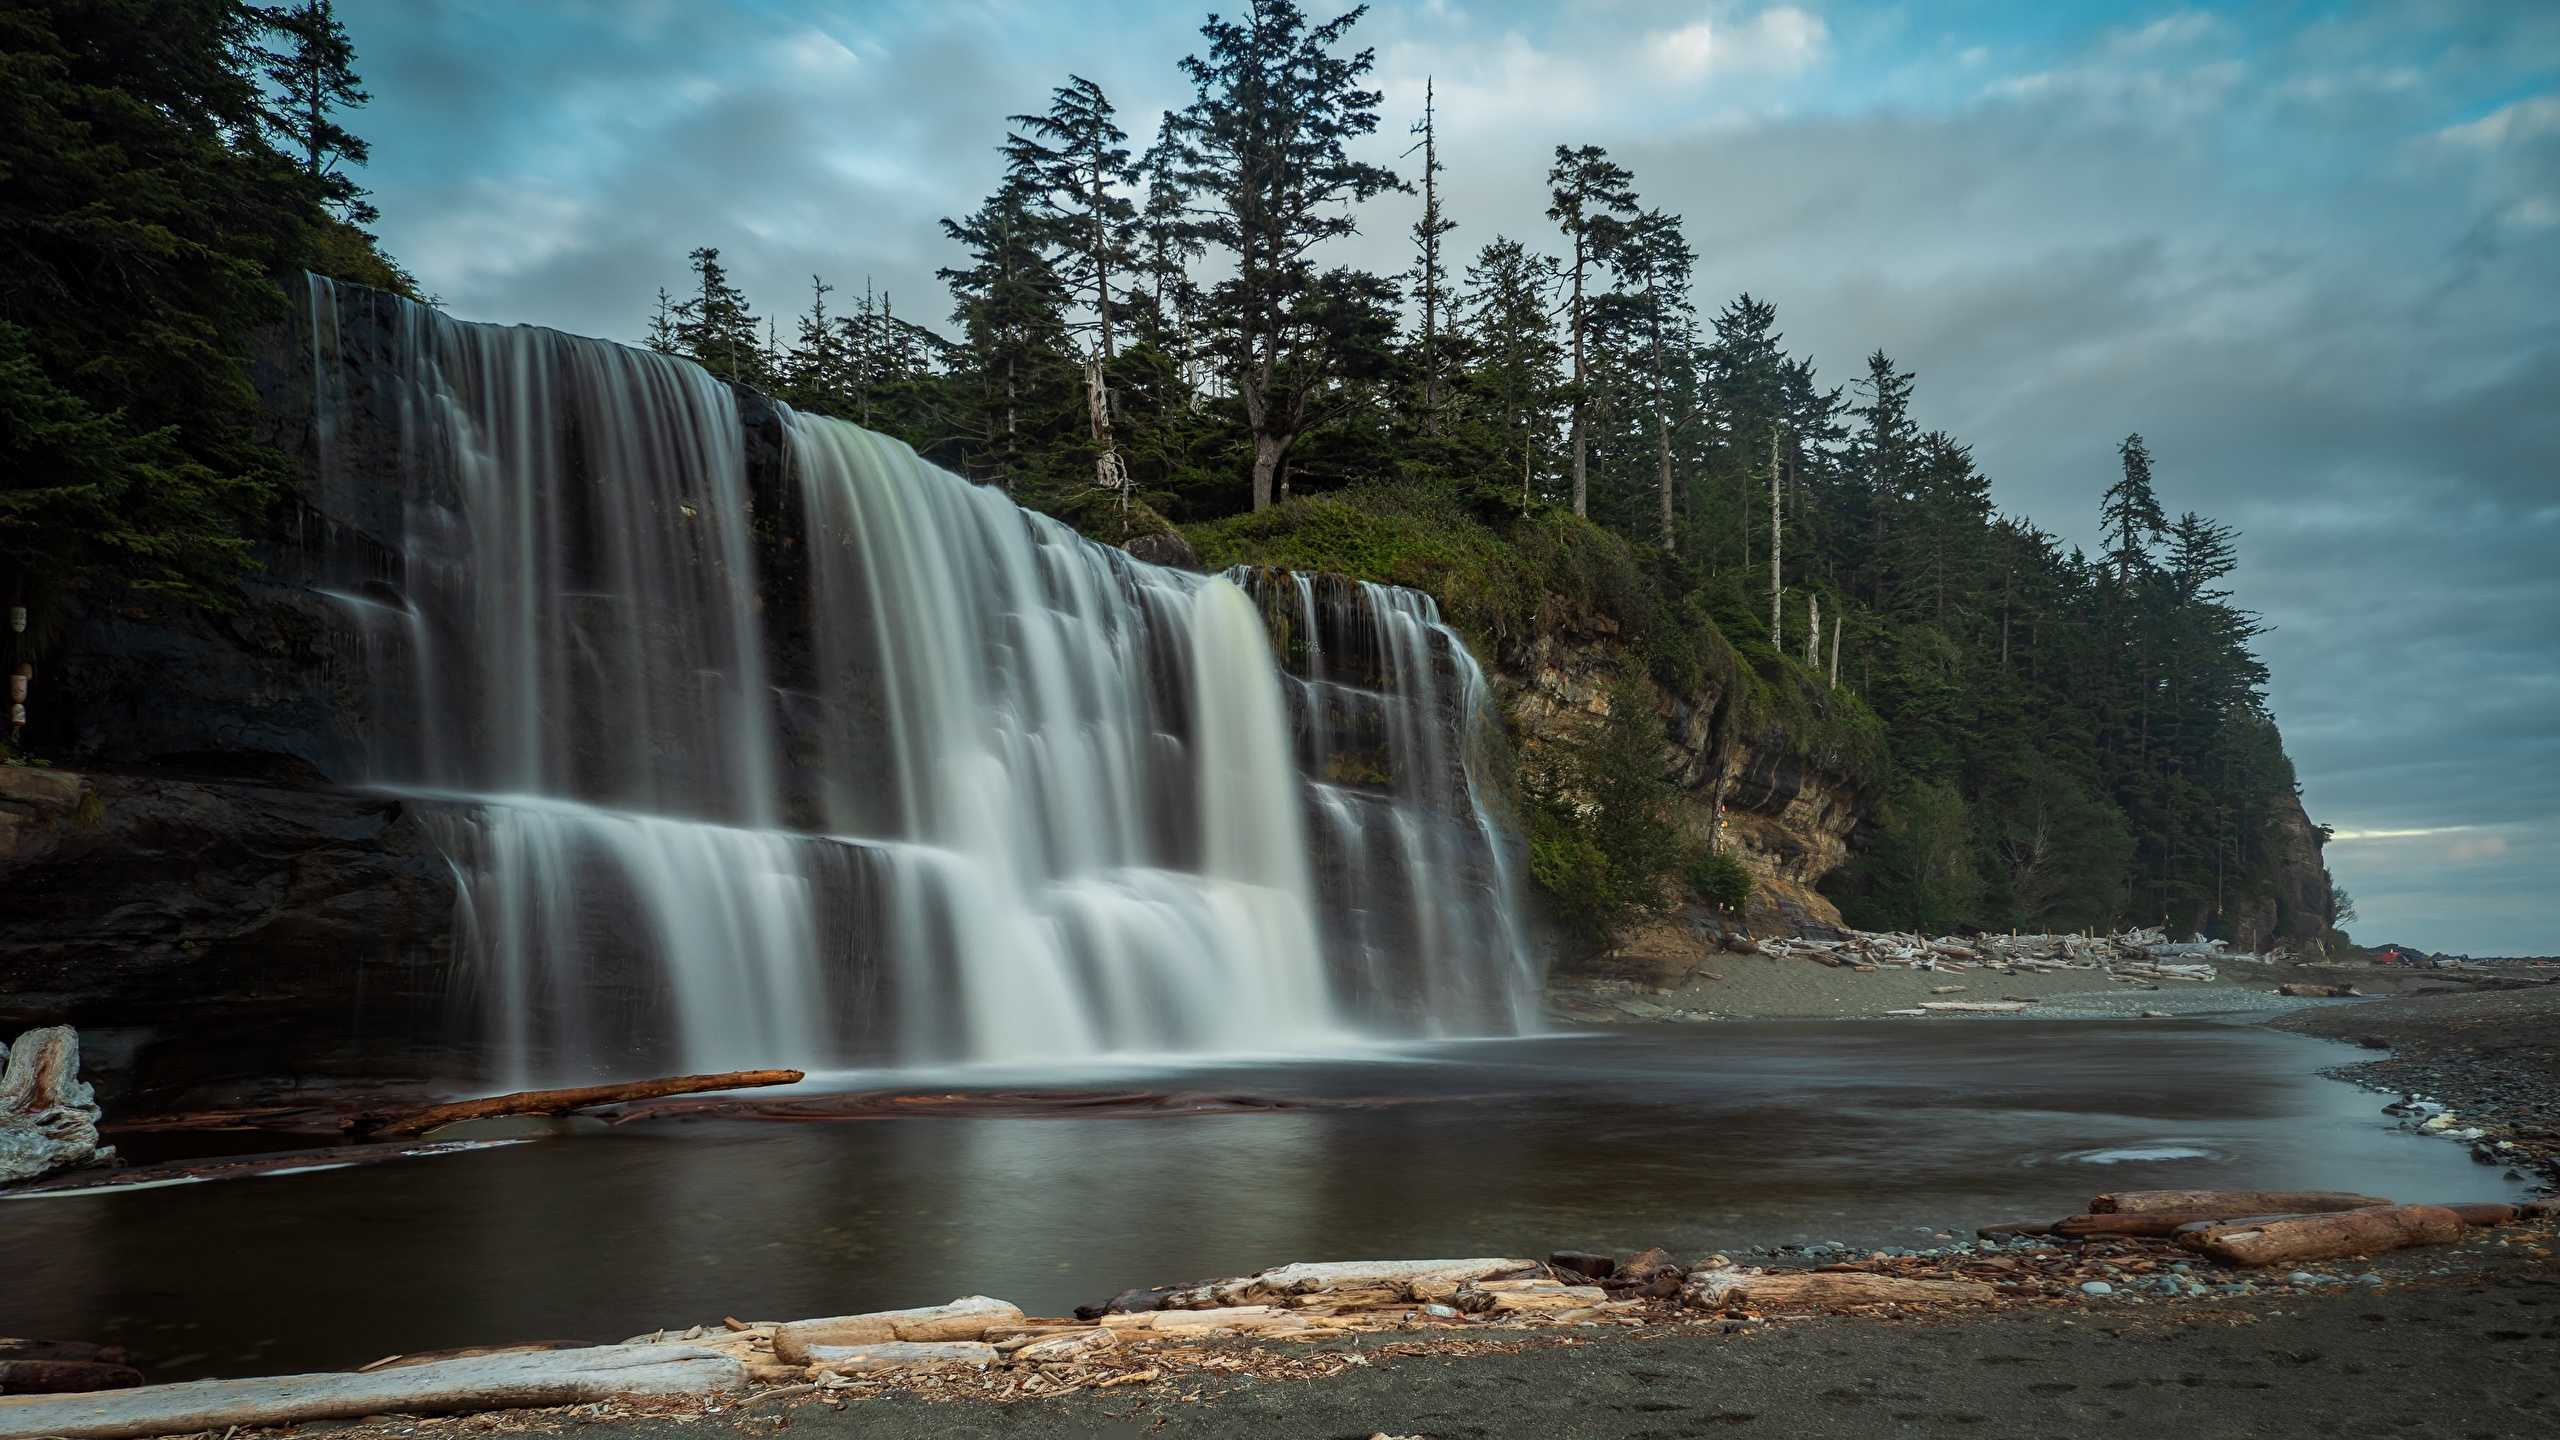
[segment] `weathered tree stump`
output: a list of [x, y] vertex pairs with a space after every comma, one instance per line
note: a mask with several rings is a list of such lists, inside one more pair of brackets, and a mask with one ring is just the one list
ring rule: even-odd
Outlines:
[[65, 1025], [28, 1030], [0, 1054], [6, 1063], [0, 1070], [0, 1185], [34, 1179], [65, 1168], [115, 1163], [113, 1149], [100, 1144], [97, 1125], [100, 1115], [91, 1086], [78, 1079], [79, 1051], [76, 1031]]

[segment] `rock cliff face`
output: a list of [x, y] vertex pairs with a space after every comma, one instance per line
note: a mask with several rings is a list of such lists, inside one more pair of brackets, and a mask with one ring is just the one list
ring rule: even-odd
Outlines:
[[426, 835], [418, 803], [346, 791], [252, 782], [0, 767], [0, 878], [10, 899], [0, 929], [0, 1031], [58, 1022], [79, 1026], [110, 1106], [162, 1100], [201, 1085], [290, 1073], [328, 1054], [346, 1060], [370, 1032], [412, 1033], [443, 1007], [454, 898], [451, 872]]
[[2324, 836], [2296, 796], [2285, 798], [2269, 821], [2267, 841], [2272, 857], [2271, 877], [2264, 890], [2250, 893], [2229, 903], [2209, 928], [2237, 949], [2265, 951], [2281, 945], [2300, 951], [2323, 946], [2329, 933], [2334, 896], [2323, 858]]
[[[1741, 735], [1720, 746], [1716, 720], [1728, 696], [1711, 680], [1697, 693], [1659, 697], [1667, 739], [1662, 761], [1684, 796], [1677, 821], [1692, 841], [1703, 844], [1717, 823], [1717, 795], [1722, 787], [1722, 849], [1739, 859], [1753, 877], [1752, 897], [1742, 921], [1755, 933], [1792, 933], [1840, 926], [1838, 909], [1814, 887], [1847, 859], [1850, 836], [1865, 814], [1865, 799], [1846, 778], [1804, 761], [1783, 734]], [[1610, 681], [1622, 662], [1622, 646], [1603, 624], [1567, 619], [1502, 658], [1510, 716], [1527, 764], [1536, 764], [1538, 749], [1574, 734], [1608, 714]]]

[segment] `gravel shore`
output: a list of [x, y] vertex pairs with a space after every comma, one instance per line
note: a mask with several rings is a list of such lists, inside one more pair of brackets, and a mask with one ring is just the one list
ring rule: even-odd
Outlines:
[[[833, 1407], [808, 1398], [791, 1404], [788, 1431], [808, 1437], [1062, 1440], [1066, 1437], [1428, 1437], [1432, 1440], [1654, 1440], [1698, 1436], [1961, 1436], [1984, 1440], [2072, 1435], [2212, 1437], [2401, 1436], [2429, 1440], [2499, 1440], [2560, 1433], [2560, 1385], [2547, 1364], [2560, 1332], [2560, 1273], [2545, 1245], [2473, 1243], [2458, 1250], [2385, 1257], [2386, 1288], [2224, 1303], [2037, 1308], [1946, 1320], [1842, 1319], [1727, 1331], [1710, 1326], [1665, 1337], [1545, 1336], [1471, 1353], [1382, 1354], [1319, 1380], [1210, 1380], [1174, 1396], [1103, 1392], [1003, 1405], [944, 1403], [896, 1395]], [[773, 1433], [778, 1407], [753, 1406], [743, 1416], [686, 1422], [558, 1420], [588, 1440], [678, 1440], [689, 1435]]]

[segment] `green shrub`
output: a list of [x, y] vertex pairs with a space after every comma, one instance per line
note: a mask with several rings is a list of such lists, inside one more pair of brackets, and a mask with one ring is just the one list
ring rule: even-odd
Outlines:
[[1747, 904], [1752, 889], [1752, 879], [1747, 869], [1729, 854], [1698, 849], [1690, 856], [1684, 868], [1684, 875], [1692, 892], [1699, 901], [1729, 912], [1740, 913]]

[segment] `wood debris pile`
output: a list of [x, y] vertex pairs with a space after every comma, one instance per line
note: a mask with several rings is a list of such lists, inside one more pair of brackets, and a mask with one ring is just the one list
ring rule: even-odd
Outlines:
[[[2211, 982], [2218, 977], [2214, 960], [2224, 957], [2220, 942], [2170, 942], [2162, 930], [2151, 928], [2107, 936], [2061, 934], [1929, 938], [1900, 932], [1851, 932], [1839, 939], [1777, 938], [1757, 942], [1765, 954], [1803, 958], [1838, 968], [1865, 969], [1891, 968], [1954, 972], [1982, 970], [2008, 974], [2083, 971], [2121, 980]], [[1923, 1007], [1932, 1010], [1984, 1009], [1999, 1002], [1954, 1002]]]
[[2130, 1298], [2196, 1296], [2213, 1267], [2291, 1264], [2454, 1240], [2467, 1229], [2545, 1221], [2524, 1243], [2547, 1236], [2548, 1209], [2539, 1205], [2405, 1206], [2365, 1194], [2160, 1191], [2105, 1194], [2065, 1220], [1984, 1227], [1983, 1236], [2008, 1243], [1848, 1259], [1811, 1268], [1759, 1268], [1716, 1255], [1686, 1264], [1655, 1248], [1625, 1258], [1559, 1250], [1542, 1263], [1518, 1258], [1287, 1265], [1234, 1279], [1130, 1291], [1071, 1317], [1034, 1317], [1001, 1300], [971, 1295], [939, 1306], [784, 1322], [735, 1320], [652, 1332], [601, 1348], [518, 1346], [388, 1357], [356, 1372], [141, 1387], [76, 1395], [0, 1397], [0, 1437], [39, 1435], [111, 1440], [396, 1413], [417, 1416], [509, 1413], [500, 1431], [595, 1419], [584, 1403], [603, 1398], [621, 1415], [636, 1395], [655, 1413], [752, 1418], [799, 1403], [835, 1404], [892, 1391], [917, 1398], [1006, 1402], [1122, 1388], [1153, 1401], [1197, 1401], [1223, 1380], [1324, 1379], [1387, 1357], [1586, 1343], [1595, 1328], [1748, 1327], [1783, 1317], [1838, 1314], [1925, 1315], [2010, 1303], [2073, 1304], [2123, 1288]]

